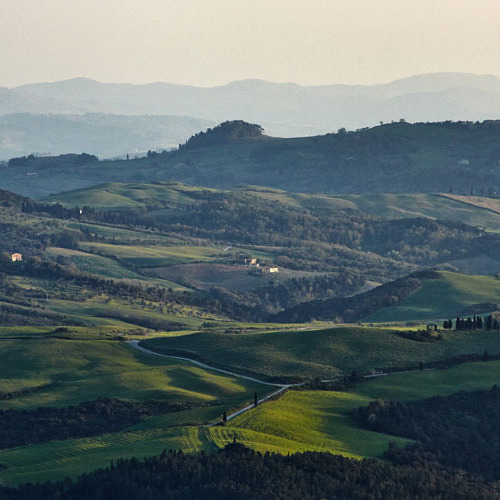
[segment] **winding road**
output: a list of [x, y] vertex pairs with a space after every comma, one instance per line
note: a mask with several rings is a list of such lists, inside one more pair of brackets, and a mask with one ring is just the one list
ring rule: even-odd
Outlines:
[[[234, 377], [278, 388], [264, 397], [258, 400], [258, 404], [262, 403], [279, 394], [286, 391], [292, 387], [296, 387], [304, 385], [304, 383], [291, 384], [281, 383], [273, 383], [265, 381], [245, 375], [214, 367], [198, 361], [189, 358], [178, 356], [162, 354], [155, 351], [150, 350], [139, 345], [140, 340], [132, 340], [125, 342], [131, 346], [131, 347], [147, 354], [172, 359], [178, 360], [190, 363], [205, 369], [217, 372]], [[363, 376], [363, 378], [376, 378], [401, 373], [420, 371], [418, 368], [414, 370], [407, 370], [392, 372], [382, 372]], [[251, 404], [227, 416], [228, 421], [254, 408], [255, 404]], [[334, 382], [338, 379], [329, 379], [321, 380], [321, 382]], [[426, 368], [425, 371], [435, 369], [433, 368]], [[210, 426], [217, 425], [218, 423], [209, 424]]]
[[[279, 388], [258, 400], [258, 404], [262, 403], [275, 396], [289, 389], [290, 387], [303, 385], [303, 383], [297, 384], [283, 384], [267, 382], [256, 378], [240, 374], [226, 370], [210, 366], [204, 363], [188, 358], [178, 356], [162, 354], [145, 348], [139, 345], [140, 341], [136, 340], [126, 341], [131, 347], [145, 353], [171, 359], [179, 360], [187, 362], [208, 370], [214, 371], [242, 379]], [[250, 410], [256, 406], [251, 404], [227, 416], [227, 421], [228, 421]], [[210, 426], [216, 425], [220, 422], [212, 423]]]
[[283, 384], [273, 383], [261, 380], [248, 376], [236, 373], [226, 370], [210, 366], [206, 364], [189, 358], [171, 355], [162, 354], [145, 348], [139, 345], [140, 340], [132, 340], [126, 342], [134, 348], [140, 351], [145, 353], [162, 357], [184, 361], [209, 370], [218, 372], [235, 377], [266, 385], [274, 386], [279, 387], [289, 387], [294, 384]]

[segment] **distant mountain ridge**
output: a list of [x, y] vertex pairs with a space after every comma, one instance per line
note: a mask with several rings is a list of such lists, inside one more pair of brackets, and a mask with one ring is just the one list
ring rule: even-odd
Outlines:
[[137, 84], [115, 83], [102, 83], [86, 78], [79, 78], [51, 83], [36, 83], [8, 89], [0, 89], [0, 114], [23, 112], [34, 113], [106, 113], [132, 115], [185, 115], [213, 121], [242, 120], [261, 124], [269, 135], [288, 137], [304, 135], [315, 135], [335, 131], [339, 128], [355, 129], [403, 118], [410, 122], [425, 121], [496, 119], [500, 117], [500, 78], [493, 75], [479, 75], [460, 73], [437, 73], [414, 76], [379, 85], [342, 85], [302, 86], [292, 83], [275, 83], [262, 80], [244, 80], [210, 88], [164, 83]]

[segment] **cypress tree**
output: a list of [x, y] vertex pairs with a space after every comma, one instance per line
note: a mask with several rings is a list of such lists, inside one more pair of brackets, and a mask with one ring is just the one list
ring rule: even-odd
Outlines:
[[486, 318], [485, 323], [485, 329], [487, 330], [491, 330], [493, 325], [493, 318], [491, 314]]

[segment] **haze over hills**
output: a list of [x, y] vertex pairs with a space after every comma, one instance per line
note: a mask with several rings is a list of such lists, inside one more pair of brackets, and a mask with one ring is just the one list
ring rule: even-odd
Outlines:
[[[335, 131], [340, 128], [355, 129], [403, 118], [410, 122], [454, 120], [481, 120], [498, 118], [500, 114], [500, 78], [493, 75], [479, 75], [460, 73], [436, 73], [415, 76], [380, 85], [344, 85], [302, 86], [292, 83], [276, 83], [253, 79], [232, 82], [226, 85], [209, 88], [163, 83], [137, 85], [125, 83], [102, 83], [86, 78], [80, 78], [50, 83], [36, 83], [8, 89], [0, 89], [0, 115], [16, 113], [47, 114], [68, 114], [105, 113], [119, 115], [168, 115], [189, 116], [212, 122], [239, 119], [261, 124], [269, 135], [287, 137], [322, 134]], [[9, 149], [9, 139], [4, 137], [0, 143], [7, 145], [0, 149], [0, 158], [14, 150], [27, 154], [39, 151], [57, 153], [65, 151], [45, 147], [43, 128], [32, 128], [31, 142], [19, 138], [15, 148]], [[67, 135], [79, 134], [87, 152], [94, 154], [109, 154], [93, 136], [81, 131], [75, 123], [67, 123]], [[169, 140], [159, 141], [157, 135], [145, 133], [146, 150], [171, 146]], [[126, 120], [122, 117], [113, 117], [118, 124]], [[120, 136], [121, 132], [118, 126], [114, 134]]]
[[42, 155], [56, 155], [65, 153], [90, 151], [102, 158], [123, 157], [156, 149], [160, 150], [172, 148], [183, 142], [199, 130], [214, 125], [211, 121], [183, 116], [116, 115], [100, 113], [72, 114], [42, 114], [16, 113], [0, 117], [0, 160], [29, 154]]

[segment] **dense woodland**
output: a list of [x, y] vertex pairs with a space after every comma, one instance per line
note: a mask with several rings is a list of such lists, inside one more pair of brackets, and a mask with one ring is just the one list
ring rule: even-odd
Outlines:
[[97, 499], [150, 500], [161, 498], [176, 500], [198, 499], [213, 500], [259, 499], [282, 500], [316, 500], [320, 498], [355, 500], [397, 500], [408, 498], [451, 500], [476, 498], [493, 499], [500, 495], [500, 486], [440, 465], [414, 464], [410, 466], [392, 466], [376, 460], [354, 460], [324, 453], [302, 453], [286, 456], [266, 453], [262, 455], [235, 443], [214, 454], [185, 455], [179, 452], [164, 452], [159, 456], [140, 461], [136, 459], [120, 460], [109, 468], [84, 475], [77, 479], [39, 485], [24, 485], [16, 489], [2, 489], [0, 495], [7, 500], [51, 500], [55, 499], [78, 500]]
[[392, 401], [373, 401], [366, 407], [359, 408], [354, 417], [363, 425], [372, 430], [409, 438], [417, 441], [408, 445], [405, 449], [391, 445], [386, 455], [396, 463], [416, 466], [437, 463], [462, 469], [470, 473], [477, 474], [491, 480], [500, 480], [500, 430], [498, 426], [498, 417], [500, 410], [500, 389], [495, 385], [491, 390], [471, 392], [462, 391], [447, 397], [436, 397], [413, 403], [403, 403]]

